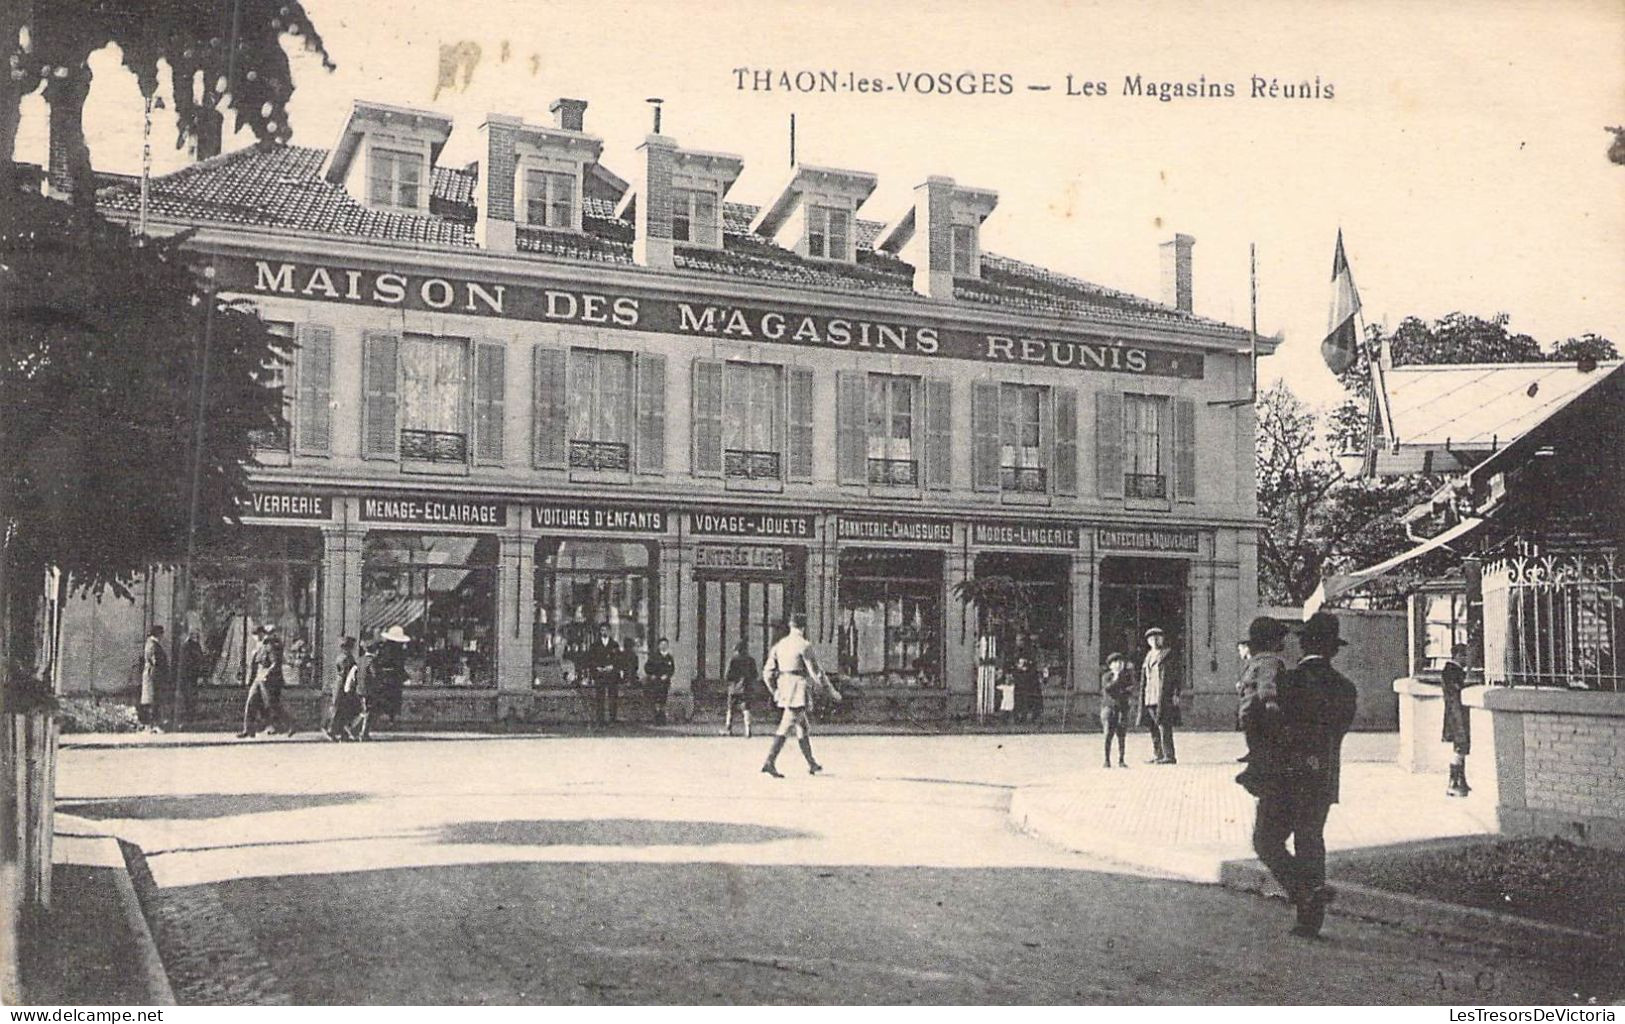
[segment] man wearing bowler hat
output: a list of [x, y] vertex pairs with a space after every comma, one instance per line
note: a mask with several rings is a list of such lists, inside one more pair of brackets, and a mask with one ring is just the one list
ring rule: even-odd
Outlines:
[[1154, 756], [1148, 764], [1177, 764], [1173, 729], [1180, 721], [1178, 682], [1171, 650], [1167, 645], [1164, 630], [1153, 626], [1145, 635], [1148, 649], [1141, 664], [1141, 709], [1139, 720], [1150, 732], [1154, 747]]
[[[1354, 718], [1358, 693], [1353, 683], [1332, 667], [1330, 660], [1343, 645], [1336, 617], [1318, 611], [1301, 627], [1302, 660], [1280, 679], [1281, 736], [1272, 754], [1280, 768], [1259, 791], [1253, 837], [1254, 850], [1292, 900], [1297, 914], [1292, 934], [1309, 938], [1319, 934], [1332, 893], [1325, 883], [1324, 828], [1331, 805], [1339, 800], [1341, 743]], [[1290, 854], [1285, 847], [1289, 835], [1294, 847]]]

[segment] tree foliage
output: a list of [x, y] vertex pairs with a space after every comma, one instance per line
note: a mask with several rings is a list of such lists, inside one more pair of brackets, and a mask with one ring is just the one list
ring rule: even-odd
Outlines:
[[1359, 568], [1384, 560], [1411, 545], [1398, 518], [1433, 489], [1433, 481], [1424, 477], [1374, 481], [1348, 478], [1320, 444], [1317, 416], [1282, 382], [1261, 393], [1257, 407], [1258, 426], [1256, 448], [1258, 509], [1266, 524], [1261, 534], [1258, 559], [1260, 597], [1268, 603], [1290, 606], [1300, 605], [1313, 593], [1325, 575]]
[[199, 494], [203, 537], [235, 518], [256, 431], [283, 429], [282, 396], [271, 384], [274, 366], [290, 357], [289, 343], [274, 336], [252, 310], [221, 301], [207, 287], [178, 239], [145, 242], [102, 220], [75, 215], [66, 205], [24, 192], [12, 192], [0, 213], [0, 459], [0, 519], [5, 529], [4, 570], [13, 598], [6, 623], [14, 640], [33, 616], [44, 568], [63, 569], [80, 588], [119, 592], [150, 565], [176, 563], [185, 548], [199, 398], [194, 388], [207, 336], [207, 390], [200, 403], [204, 427]]
[[[283, 42], [286, 37], [320, 57], [327, 68], [333, 67], [322, 40], [299, 0], [8, 0], [0, 20], [0, 49], [4, 49], [9, 73], [0, 82], [0, 155], [12, 157], [20, 99], [43, 86], [52, 108], [72, 108], [63, 126], [74, 131], [90, 83], [89, 56], [109, 45], [118, 46], [143, 95], [151, 98], [159, 90], [161, 66], [169, 68], [169, 94], [178, 122], [177, 148], [187, 140], [218, 131], [222, 105], [235, 112], [237, 129], [248, 128], [260, 141], [285, 141], [291, 136], [286, 107], [295, 89]], [[75, 181], [90, 182], [89, 158], [80, 130], [73, 156]]]

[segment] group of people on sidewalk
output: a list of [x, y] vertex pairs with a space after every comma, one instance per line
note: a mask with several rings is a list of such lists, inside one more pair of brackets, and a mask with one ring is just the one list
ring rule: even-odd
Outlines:
[[[639, 680], [638, 658], [633, 640], [629, 638], [618, 644], [613, 640], [609, 623], [599, 623], [597, 637], [576, 662], [577, 668], [592, 691], [594, 724], [601, 726], [619, 721], [621, 689], [637, 687]], [[652, 722], [658, 726], [667, 722], [667, 707], [675, 666], [668, 639], [663, 636], [643, 664], [643, 675], [652, 706]]]
[[1108, 655], [1101, 680], [1100, 716], [1105, 746], [1104, 767], [1111, 768], [1111, 745], [1116, 741], [1118, 767], [1127, 767], [1125, 749], [1132, 699], [1138, 694], [1137, 722], [1149, 731], [1153, 745], [1153, 756], [1147, 763], [1162, 765], [1177, 764], [1174, 729], [1180, 722], [1178, 677], [1164, 630], [1152, 626], [1145, 634], [1147, 650], [1137, 667], [1124, 653], [1115, 650]]

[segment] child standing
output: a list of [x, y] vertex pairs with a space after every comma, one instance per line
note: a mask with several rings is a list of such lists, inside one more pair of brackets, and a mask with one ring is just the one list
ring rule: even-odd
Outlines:
[[1118, 767], [1127, 767], [1125, 757], [1126, 732], [1131, 698], [1138, 688], [1134, 668], [1120, 652], [1113, 652], [1108, 656], [1106, 668], [1102, 675], [1101, 688], [1100, 717], [1104, 735], [1104, 767], [1111, 767], [1111, 747], [1113, 736], [1117, 739]]

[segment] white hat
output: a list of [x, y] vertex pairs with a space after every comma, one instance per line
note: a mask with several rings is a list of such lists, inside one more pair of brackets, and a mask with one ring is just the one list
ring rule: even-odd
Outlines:
[[400, 643], [406, 643], [410, 642], [410, 638], [401, 626], [394, 625], [380, 635], [382, 639]]

